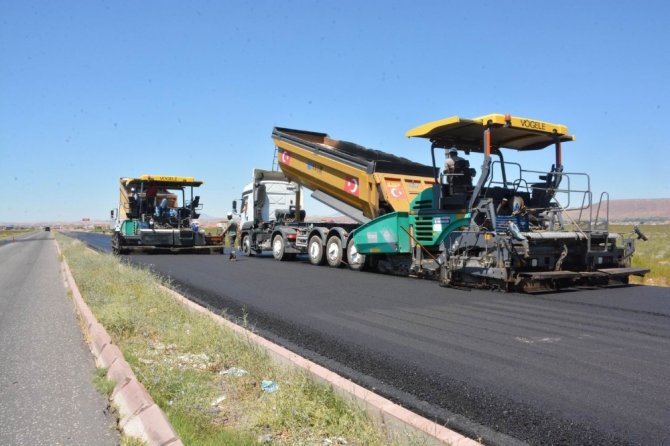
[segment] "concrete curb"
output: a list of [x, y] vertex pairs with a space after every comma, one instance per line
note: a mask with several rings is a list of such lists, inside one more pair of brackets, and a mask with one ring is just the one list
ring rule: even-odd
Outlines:
[[[314, 379], [332, 387], [334, 391], [344, 398], [353, 401], [366, 411], [369, 416], [393, 432], [421, 437], [426, 445], [478, 446], [480, 443], [414, 413], [374, 393], [327, 369], [257, 335], [216, 314], [169, 288], [161, 287], [189, 309], [207, 316], [265, 350], [275, 361], [283, 365], [301, 369]], [[103, 327], [97, 321], [79, 293], [66, 261], [63, 258], [63, 274], [72, 291], [76, 306], [86, 323], [90, 338], [90, 348], [101, 367], [108, 367], [108, 377], [116, 383], [112, 398], [119, 408], [121, 418], [119, 425], [127, 435], [141, 438], [151, 446], [158, 445], [172, 446], [183, 445], [177, 436], [165, 415], [153, 401], [146, 390], [137, 379], [118, 348], [113, 343]]]
[[257, 335], [214, 313], [173, 290], [163, 286], [163, 288], [189, 309], [208, 316], [221, 325], [226, 327], [262, 348], [276, 361], [284, 365], [300, 368], [314, 379], [330, 386], [339, 395], [356, 403], [361, 407], [373, 418], [391, 431], [403, 434], [411, 434], [421, 436], [426, 445], [476, 446], [482, 444], [476, 441], [418, 415], [380, 396], [321, 366]]
[[98, 323], [92, 312], [83, 299], [80, 293], [66, 261], [61, 252], [59, 244], [56, 242], [58, 252], [62, 259], [62, 273], [66, 284], [71, 291], [76, 309], [84, 323], [90, 349], [94, 356], [99, 367], [109, 368], [107, 377], [115, 383], [115, 387], [110, 398], [117, 407], [120, 415], [119, 427], [126, 435], [139, 438], [151, 446], [178, 446], [183, 444], [170, 424], [165, 414], [154, 402], [144, 387], [138, 380], [117, 346], [113, 344], [112, 340], [102, 325]]

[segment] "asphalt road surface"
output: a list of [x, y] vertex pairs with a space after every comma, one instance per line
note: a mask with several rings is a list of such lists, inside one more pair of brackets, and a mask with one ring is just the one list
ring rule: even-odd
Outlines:
[[92, 356], [86, 346], [74, 312], [72, 301], [67, 297], [61, 274], [56, 246], [49, 232], [36, 232], [16, 237], [15, 241], [0, 245], [0, 445], [113, 445], [119, 442], [115, 419], [108, 411], [108, 399], [97, 392], [92, 383], [92, 373], [95, 367]]
[[[138, 255], [126, 257], [131, 262], [149, 265], [158, 273], [172, 278], [187, 296], [212, 308], [245, 317], [259, 333], [424, 415], [491, 444], [670, 444], [670, 289], [636, 286], [535, 295], [509, 294], [486, 291], [468, 291], [440, 288], [436, 282], [313, 266], [305, 262], [278, 262], [268, 257], [241, 258], [236, 262], [229, 262], [226, 255]], [[103, 250], [109, 251], [109, 237], [81, 234]]]

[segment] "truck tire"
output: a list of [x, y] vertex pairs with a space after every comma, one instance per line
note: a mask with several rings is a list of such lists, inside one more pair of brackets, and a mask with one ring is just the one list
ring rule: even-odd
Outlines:
[[366, 266], [366, 255], [359, 253], [352, 239], [351, 239], [347, 247], [347, 258], [348, 264], [350, 269], [357, 271], [363, 270]]
[[114, 233], [111, 238], [111, 242], [112, 252], [113, 255], [117, 255], [119, 254], [118, 241], [118, 235], [115, 233]]
[[118, 232], [115, 232], [112, 236], [111, 245], [112, 243], [112, 251], [113, 255], [118, 255], [125, 254], [125, 252], [121, 247], [121, 238]]
[[310, 263], [314, 265], [322, 265], [326, 262], [326, 257], [324, 254], [324, 248], [321, 237], [317, 235], [315, 235], [310, 238], [308, 245], [308, 254]]
[[283, 261], [288, 260], [290, 256], [285, 252], [285, 243], [284, 238], [282, 234], [278, 234], [273, 238], [272, 245], [272, 250], [273, 256], [276, 260]]
[[249, 234], [245, 234], [242, 240], [242, 244], [241, 248], [244, 255], [250, 257], [254, 255], [254, 251], [251, 248], [251, 242]]
[[337, 234], [332, 236], [327, 240], [326, 247], [326, 258], [328, 265], [335, 268], [339, 268], [342, 264], [343, 257], [342, 242], [341, 238]]

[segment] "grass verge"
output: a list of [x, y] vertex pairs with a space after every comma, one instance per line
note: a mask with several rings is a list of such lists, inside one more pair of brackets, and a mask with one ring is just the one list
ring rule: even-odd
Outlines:
[[[248, 445], [267, 443], [278, 445], [351, 444], [378, 445], [422, 444], [421, 440], [410, 435], [402, 438], [394, 437], [370, 420], [363, 410], [339, 397], [328, 387], [314, 382], [302, 372], [278, 366], [259, 348], [206, 317], [187, 310], [160, 287], [161, 280], [148, 270], [129, 266], [112, 256], [94, 253], [77, 241], [58, 235], [58, 240], [83, 296], [99, 321], [118, 345], [136, 375], [168, 417], [184, 443], [191, 445]], [[267, 392], [262, 389], [268, 381], [278, 385], [277, 391]]]
[[[632, 267], [647, 268], [652, 271], [643, 278], [631, 276], [631, 283], [659, 286], [670, 287], [670, 225], [639, 225], [640, 229], [649, 239], [648, 241], [636, 240], [636, 251], [632, 259]], [[632, 233], [633, 229], [633, 225], [610, 225], [610, 231], [628, 234]]]
[[4, 229], [0, 229], [0, 239], [12, 238], [13, 237], [31, 232], [33, 232], [37, 229], [32, 228], [29, 228], [25, 229], [9, 229], [11, 230]]

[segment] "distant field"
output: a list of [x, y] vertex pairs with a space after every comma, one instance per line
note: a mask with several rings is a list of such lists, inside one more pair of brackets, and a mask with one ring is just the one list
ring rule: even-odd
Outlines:
[[33, 228], [28, 228], [26, 229], [16, 229], [8, 230], [4, 229], [0, 230], [0, 239], [9, 238], [26, 233], [35, 231], [35, 229]]
[[[631, 283], [641, 283], [647, 285], [666, 286], [670, 286], [670, 225], [640, 225], [640, 230], [650, 239], [646, 242], [640, 240], [636, 240], [636, 252], [633, 257], [632, 266], [635, 267], [648, 268], [652, 271], [642, 279], [631, 275]], [[633, 225], [610, 225], [610, 231], [627, 234], [631, 233], [633, 229]]]

